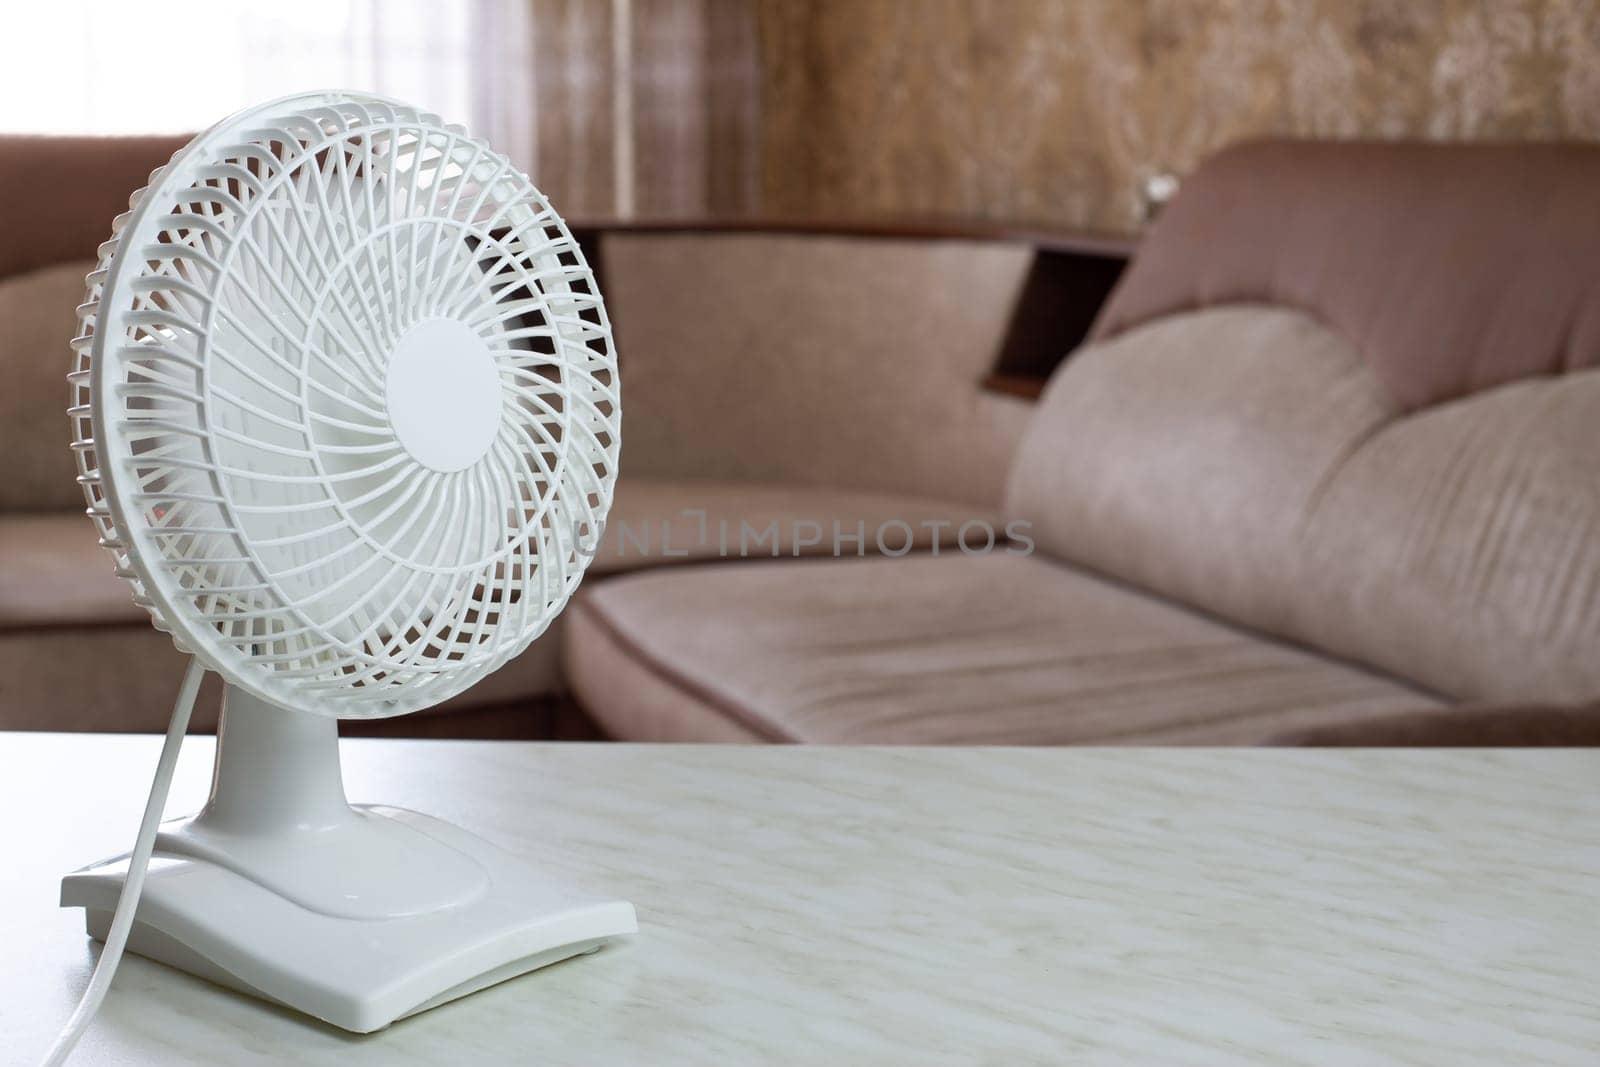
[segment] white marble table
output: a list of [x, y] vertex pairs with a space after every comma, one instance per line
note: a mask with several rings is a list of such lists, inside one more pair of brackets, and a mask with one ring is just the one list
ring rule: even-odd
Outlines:
[[[1600, 1063], [1600, 751], [1536, 753], [699, 748], [361, 740], [344, 744], [349, 792], [447, 816], [638, 905], [642, 931], [633, 942], [514, 981], [359, 1039], [147, 962], [129, 958], [75, 1063], [657, 1063], [1494, 1064]], [[155, 757], [156, 739], [0, 734], [0, 1063], [35, 1063], [75, 1001], [93, 961], [78, 915], [54, 907], [59, 873], [129, 844]], [[190, 739], [170, 811], [198, 807], [207, 784], [210, 739]]]

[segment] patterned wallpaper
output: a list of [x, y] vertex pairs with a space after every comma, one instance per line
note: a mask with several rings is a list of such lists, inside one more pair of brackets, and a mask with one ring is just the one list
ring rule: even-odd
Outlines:
[[1253, 135], [1455, 139], [1600, 138], [1600, 0], [752, 0], [758, 7], [760, 54], [760, 210], [773, 215], [848, 217], [899, 215], [979, 216], [1112, 231], [1137, 228], [1142, 179], [1168, 169], [1181, 174], [1219, 146]]
[[[1270, 133], [1327, 138], [1600, 138], [1600, 0], [631, 0], [637, 206], [640, 217], [764, 214], [803, 217], [961, 216], [1114, 231], [1137, 228], [1142, 180], [1162, 171], [1185, 172], [1213, 150], [1240, 138]], [[572, 216], [606, 217], [613, 204], [611, 0], [530, 0], [534, 11], [539, 183]]]

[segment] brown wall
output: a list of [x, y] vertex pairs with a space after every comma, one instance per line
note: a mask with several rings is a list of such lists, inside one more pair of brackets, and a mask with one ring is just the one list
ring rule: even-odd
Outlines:
[[[1317, 137], [1600, 138], [1600, 4], [1593, 0], [633, 0], [639, 215], [750, 214], [845, 218], [944, 214], [1127, 232], [1138, 225], [1140, 180], [1159, 170], [1183, 171], [1226, 142], [1263, 133]], [[537, 0], [542, 181], [572, 214], [606, 214], [611, 201], [609, 4], [600, 0]]]
[[1228, 141], [1265, 133], [1315, 137], [1600, 138], [1600, 6], [1590, 0], [782, 0], [761, 0], [763, 209], [776, 214], [822, 215], [945, 214], [994, 217], [1121, 231], [1137, 225], [1141, 178], [1167, 168], [1182, 172]]

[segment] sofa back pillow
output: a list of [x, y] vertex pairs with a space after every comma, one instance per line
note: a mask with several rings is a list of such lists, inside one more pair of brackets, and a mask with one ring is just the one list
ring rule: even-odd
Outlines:
[[715, 234], [609, 234], [601, 242], [605, 295], [616, 330], [627, 424], [622, 470], [630, 477], [776, 483], [878, 490], [993, 506], [1000, 502], [1006, 470], [1027, 421], [1026, 404], [983, 391], [981, 381], [993, 367], [1034, 253], [1026, 244], [959, 239], [904, 239], [771, 233]]
[[83, 510], [85, 496], [75, 482], [78, 472], [70, 449], [71, 433], [66, 411], [68, 402], [67, 376], [73, 365], [69, 343], [77, 329], [76, 307], [85, 300], [85, 275], [95, 267], [93, 260], [48, 266], [0, 280], [0, 382], [0, 453], [7, 457], [7, 474], [0, 482], [0, 511]]
[[85, 300], [85, 275], [95, 267], [96, 248], [111, 236], [113, 218], [128, 209], [130, 196], [189, 139], [183, 136], [121, 137], [74, 137], [3, 135], [0, 139], [0, 275], [0, 448], [8, 460], [6, 479], [0, 480], [0, 511], [82, 510], [85, 506], [69, 444], [67, 373], [73, 368], [69, 342], [77, 330], [76, 307]]

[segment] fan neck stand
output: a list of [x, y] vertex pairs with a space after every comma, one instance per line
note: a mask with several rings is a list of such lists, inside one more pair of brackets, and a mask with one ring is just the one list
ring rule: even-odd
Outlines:
[[371, 809], [351, 807], [345, 796], [340, 765], [337, 720], [275, 706], [229, 686], [219, 727], [211, 794], [202, 812], [163, 831], [156, 841], [160, 852], [203, 859], [227, 868], [314, 912], [351, 919], [387, 919], [421, 914], [469, 902], [488, 890], [488, 874], [479, 862], [407, 822]]
[[[582, 901], [531, 865], [448, 823], [404, 809], [349, 805], [340, 769], [336, 720], [272, 705], [229, 685], [225, 693], [210, 798], [199, 814], [162, 827], [129, 944], [132, 950], [229, 986], [288, 1005], [343, 1028], [363, 1032], [538, 967], [584, 952], [637, 928], [632, 906], [623, 901]], [[103, 940], [126, 868], [125, 856], [68, 875], [62, 882], [62, 905], [85, 907], [89, 933]]]

